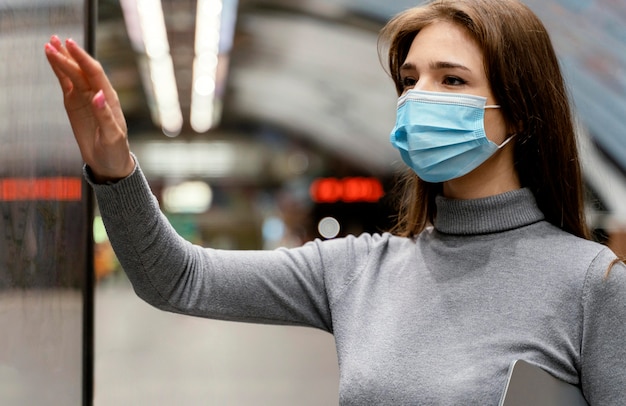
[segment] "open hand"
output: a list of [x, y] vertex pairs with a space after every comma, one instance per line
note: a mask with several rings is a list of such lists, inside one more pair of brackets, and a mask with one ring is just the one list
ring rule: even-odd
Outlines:
[[46, 56], [60, 84], [63, 93], [64, 105], [75, 137], [85, 163], [90, 167], [97, 183], [117, 180], [126, 177], [134, 170], [135, 164], [129, 148], [126, 123], [117, 94], [110, 83], [100, 63], [93, 58], [74, 41], [70, 39], [65, 41], [65, 47], [57, 36], [52, 36], [49, 43], [45, 45]]

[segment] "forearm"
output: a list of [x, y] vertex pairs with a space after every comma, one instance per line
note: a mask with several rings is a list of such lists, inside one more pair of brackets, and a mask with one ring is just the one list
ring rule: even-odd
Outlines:
[[[110, 241], [121, 264], [138, 295], [148, 302], [165, 310], [176, 311], [171, 304], [174, 291], [174, 272], [169, 269], [180, 269], [180, 267], [172, 268], [176, 262], [183, 262], [186, 251], [184, 242], [179, 242], [169, 230], [159, 230], [169, 225], [156, 217], [161, 215], [155, 198], [149, 189], [139, 168], [128, 177], [113, 184], [94, 184], [94, 177], [89, 168], [85, 166], [85, 173], [88, 180], [93, 186]], [[177, 254], [168, 259], [167, 254], [169, 250], [177, 248]], [[167, 235], [167, 241], [162, 240], [163, 235]]]
[[179, 236], [164, 217], [140, 169], [127, 178], [112, 185], [94, 185], [102, 216], [115, 251], [137, 294], [151, 304], [164, 310], [220, 319], [283, 324], [308, 325], [330, 330], [330, 322], [322, 269], [315, 259], [315, 249], [311, 247], [298, 250], [254, 251], [224, 251], [207, 249], [193, 245]]

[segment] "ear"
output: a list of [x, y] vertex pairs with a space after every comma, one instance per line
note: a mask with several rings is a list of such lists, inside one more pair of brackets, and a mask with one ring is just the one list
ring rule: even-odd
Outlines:
[[510, 136], [515, 134], [519, 134], [523, 133], [525, 128], [524, 124], [522, 120], [521, 120], [519, 121], [518, 121], [517, 125], [509, 124], [507, 126], [507, 135]]

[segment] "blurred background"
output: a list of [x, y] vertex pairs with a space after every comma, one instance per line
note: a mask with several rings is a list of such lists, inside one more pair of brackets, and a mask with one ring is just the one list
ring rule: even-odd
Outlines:
[[[294, 405], [337, 405], [338, 374], [332, 336], [312, 329], [224, 323], [164, 313], [150, 308], [135, 296], [112, 251], [89, 190], [80, 184], [80, 158], [62, 110], [60, 93], [44, 59], [43, 46], [52, 33], [90, 44], [117, 90], [128, 121], [130, 144], [168, 218], [180, 234], [198, 244], [231, 249], [270, 249], [281, 246], [297, 246], [308, 240], [387, 230], [394, 223], [393, 187], [402, 165], [387, 139], [395, 119], [395, 89], [377, 56], [377, 33], [388, 18], [420, 1], [332, 0], [127, 0], [0, 0], [0, 89], [0, 203], [5, 242], [0, 251], [0, 403], [12, 405], [42, 404], [151, 405]], [[578, 119], [589, 219], [597, 239], [626, 255], [626, 130], [626, 3], [622, 0], [526, 0], [549, 29], [561, 60]]]

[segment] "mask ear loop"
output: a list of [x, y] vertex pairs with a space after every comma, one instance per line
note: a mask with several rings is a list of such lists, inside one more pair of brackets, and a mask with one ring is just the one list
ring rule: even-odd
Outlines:
[[[504, 141], [498, 146], [498, 150], [499, 149], [503, 148], [506, 144], [510, 142], [513, 137], [515, 137], [516, 133], [515, 133], [511, 135]], [[484, 106], [484, 109], [497, 109], [501, 107], [500, 105], [488, 105]]]
[[498, 146], [498, 149], [500, 149], [502, 148], [514, 138], [517, 134], [516, 135], [515, 133], [511, 135], [504, 141]]

